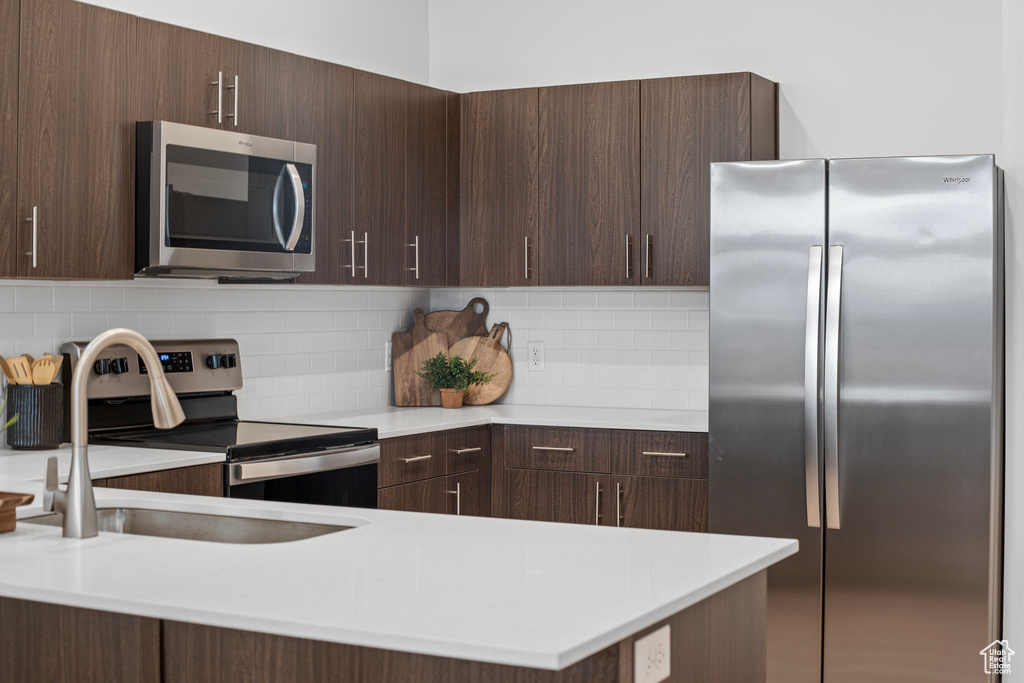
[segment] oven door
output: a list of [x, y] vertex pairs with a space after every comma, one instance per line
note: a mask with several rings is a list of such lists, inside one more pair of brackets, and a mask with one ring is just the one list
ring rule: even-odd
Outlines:
[[[147, 274], [174, 274], [178, 271], [203, 271], [230, 277], [233, 272], [290, 273], [312, 271], [315, 264], [314, 223], [314, 184], [315, 146], [295, 142], [163, 122], [152, 122], [150, 131], [152, 155], [139, 163], [149, 163], [147, 240], [150, 254], [148, 267], [141, 269]], [[140, 140], [145, 129], [140, 127]]]
[[225, 495], [229, 497], [284, 502], [368, 508], [377, 508], [377, 473], [380, 456], [379, 445], [372, 445], [318, 452], [304, 455], [292, 455], [245, 462], [230, 462], [226, 464], [226, 478]]

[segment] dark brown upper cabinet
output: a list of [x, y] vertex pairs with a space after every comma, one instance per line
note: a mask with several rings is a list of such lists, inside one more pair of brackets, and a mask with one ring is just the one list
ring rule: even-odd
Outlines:
[[461, 96], [459, 251], [461, 286], [520, 286], [537, 284], [538, 208], [538, 88], [471, 93]]
[[353, 222], [349, 237], [345, 237], [345, 268], [342, 281], [355, 284], [383, 284], [403, 282], [406, 259], [405, 226], [406, 217], [405, 184], [406, 126], [408, 103], [408, 82], [367, 72], [356, 70], [354, 76], [354, 135]]
[[640, 81], [626, 81], [541, 88], [539, 92], [539, 233], [537, 257], [540, 284], [551, 286], [581, 285], [592, 286], [622, 286], [639, 282], [639, 272], [635, 269], [636, 241], [640, 239]]
[[641, 284], [653, 285], [709, 286], [710, 179], [709, 163], [777, 158], [777, 85], [757, 75], [744, 72], [739, 73], [643, 80], [640, 85], [641, 151], [641, 242], [636, 249]]
[[[133, 220], [133, 146], [134, 120], [131, 110], [130, 88], [136, 17], [70, 0], [32, 0], [21, 3], [20, 19], [18, 143], [17, 274], [23, 277], [54, 279], [124, 279], [132, 276]], [[9, 31], [7, 20], [0, 31]]]
[[442, 286], [446, 284], [447, 266], [446, 222], [447, 218], [447, 92], [425, 86], [409, 83], [406, 128], [405, 174], [405, 228], [402, 271], [402, 277], [394, 283], [418, 286]]
[[0, 277], [15, 277], [18, 273], [18, 257], [16, 253], [18, 242], [17, 176], [18, 170], [18, 111], [20, 2], [12, 0], [0, 3]]

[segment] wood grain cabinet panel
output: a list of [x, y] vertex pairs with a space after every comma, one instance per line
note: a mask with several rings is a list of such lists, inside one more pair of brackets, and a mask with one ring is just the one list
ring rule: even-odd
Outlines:
[[582, 285], [627, 285], [640, 281], [635, 266], [636, 241], [640, 239], [640, 163], [639, 80], [541, 88], [539, 92], [539, 245], [537, 258], [540, 284], [549, 286]]
[[510, 427], [506, 433], [504, 461], [505, 468], [518, 468], [606, 473], [610, 471], [609, 456], [605, 431], [575, 428], [537, 427]]
[[446, 475], [447, 445], [447, 433], [442, 431], [380, 440], [381, 457], [378, 470], [378, 486], [382, 488], [404, 483]]
[[471, 516], [490, 516], [490, 505], [489, 488], [486, 475], [480, 470], [474, 470], [453, 475], [446, 476], [446, 493], [448, 497], [448, 514]]
[[[68, 0], [35, 0], [21, 3], [20, 24], [18, 144], [18, 274], [23, 277], [54, 279], [126, 279], [132, 276], [134, 151], [133, 144], [134, 122], [130, 99], [131, 70], [136, 22], [134, 16]], [[35, 234], [28, 218], [36, 208]]]
[[641, 84], [641, 201], [643, 237], [639, 253], [642, 264], [641, 284], [658, 285], [709, 286], [710, 163], [777, 157], [777, 104], [775, 84], [751, 73], [739, 73], [643, 80]]
[[445, 286], [447, 276], [447, 101], [448, 92], [409, 82], [406, 130], [405, 175], [405, 227], [404, 242], [400, 245], [402, 265], [401, 277], [395, 283], [417, 286]]
[[465, 94], [460, 97], [461, 122], [460, 147], [460, 273], [462, 286], [520, 286], [537, 284], [538, 154], [538, 89], [531, 88]]
[[[615, 513], [610, 517], [613, 525], [638, 528], [699, 532], [707, 532], [707, 507], [708, 485], [706, 480], [662, 477], [636, 477], [616, 475], [612, 478], [614, 490], [609, 497], [614, 499]], [[614, 523], [617, 515], [618, 523]]]
[[382, 488], [378, 490], [378, 508], [399, 511], [444, 514], [449, 512], [450, 500], [447, 477], [435, 477], [435, 478]]
[[16, 277], [18, 273], [18, 258], [17, 253], [19, 225], [17, 183], [18, 165], [18, 111], [20, 2], [16, 0], [6, 0], [0, 4], [0, 278]]
[[93, 485], [102, 487], [143, 491], [219, 497], [223, 496], [224, 482], [224, 466], [220, 464], [204, 465], [110, 478], [95, 481]]
[[669, 477], [708, 478], [707, 434], [678, 432], [610, 430], [611, 471], [617, 474]]
[[510, 469], [506, 471], [508, 485], [508, 518], [515, 519], [584, 524], [607, 524], [610, 516], [610, 477], [605, 475], [522, 469]]
[[450, 474], [484, 468], [488, 466], [491, 460], [491, 428], [488, 424], [483, 426], [448, 431], [448, 458], [446, 471]]

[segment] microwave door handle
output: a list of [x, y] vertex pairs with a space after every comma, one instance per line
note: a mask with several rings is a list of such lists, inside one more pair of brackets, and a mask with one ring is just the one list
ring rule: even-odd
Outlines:
[[296, 248], [301, 234], [301, 229], [304, 223], [305, 215], [305, 198], [301, 178], [297, 169], [294, 164], [289, 163], [284, 166], [288, 170], [294, 196], [296, 210], [288, 240], [284, 245], [285, 251], [292, 252]]
[[282, 248], [285, 248], [287, 243], [283, 233], [283, 230], [280, 219], [281, 211], [281, 200], [283, 187], [284, 175], [288, 166], [282, 168], [277, 178], [273, 194], [272, 209], [272, 218], [274, 230], [278, 241]]

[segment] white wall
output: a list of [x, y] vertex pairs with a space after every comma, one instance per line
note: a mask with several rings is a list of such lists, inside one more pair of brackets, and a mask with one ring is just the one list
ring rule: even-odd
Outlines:
[[84, 0], [90, 3], [156, 20], [411, 81], [426, 84], [429, 76], [428, 31], [428, 0], [291, 0], [273, 2], [265, 0]]
[[999, 152], [1002, 138], [1000, 24], [1000, 0], [860, 0], [847, 2], [735, 0], [520, 0], [511, 4], [473, 0], [430, 0], [430, 85], [464, 91], [749, 70], [781, 83], [781, 153], [784, 158]]

